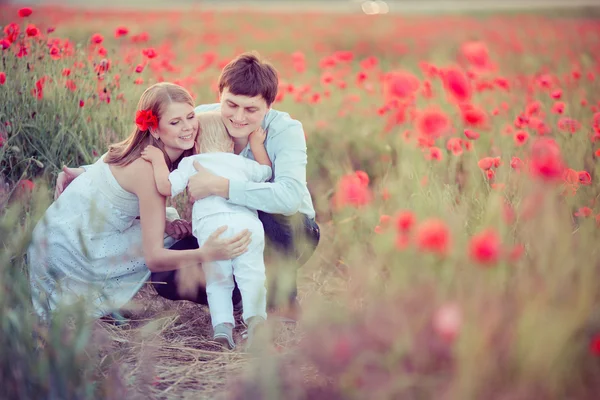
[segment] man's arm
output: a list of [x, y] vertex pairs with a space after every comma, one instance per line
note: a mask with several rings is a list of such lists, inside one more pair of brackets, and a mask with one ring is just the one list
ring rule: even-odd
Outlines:
[[232, 203], [263, 211], [269, 213], [289, 215], [298, 212], [302, 203], [304, 188], [306, 184], [306, 173], [307, 157], [305, 137], [301, 124], [293, 120], [284, 131], [278, 132], [270, 137], [269, 145], [272, 146], [274, 178], [273, 182], [260, 183], [236, 181], [227, 181], [221, 188], [228, 188], [226, 195]]
[[272, 175], [272, 170], [270, 166], [261, 164], [256, 161], [249, 159], [243, 158], [245, 166], [244, 170], [246, 173], [246, 175], [250, 181], [260, 183], [265, 182], [271, 179]]

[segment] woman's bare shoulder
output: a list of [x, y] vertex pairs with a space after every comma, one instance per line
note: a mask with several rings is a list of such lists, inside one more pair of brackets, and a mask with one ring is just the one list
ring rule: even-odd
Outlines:
[[146, 193], [151, 189], [155, 189], [153, 169], [151, 163], [139, 158], [128, 165], [120, 167], [116, 166], [112, 168], [113, 172], [119, 183], [124, 189], [133, 193], [137, 194], [142, 191]]

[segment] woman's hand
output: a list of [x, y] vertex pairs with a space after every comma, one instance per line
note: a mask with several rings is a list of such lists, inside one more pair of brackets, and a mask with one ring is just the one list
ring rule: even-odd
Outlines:
[[226, 225], [218, 229], [212, 234], [208, 238], [204, 243], [200, 250], [203, 252], [203, 262], [211, 261], [226, 260], [235, 258], [244, 253], [247, 249], [251, 241], [251, 233], [247, 230], [245, 230], [233, 237], [228, 239], [220, 239], [219, 236], [228, 229]]
[[173, 221], [167, 221], [165, 228], [165, 233], [171, 237], [176, 240], [180, 240], [192, 234], [192, 230], [191, 225], [188, 221], [181, 219], [177, 219]]
[[55, 190], [54, 199], [55, 201], [59, 197], [69, 184], [78, 176], [86, 171], [82, 168], [70, 168], [66, 166], [63, 166], [62, 172], [59, 173], [57, 178]]

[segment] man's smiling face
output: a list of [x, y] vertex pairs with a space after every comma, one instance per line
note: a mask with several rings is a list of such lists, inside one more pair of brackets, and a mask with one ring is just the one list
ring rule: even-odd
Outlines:
[[222, 92], [220, 97], [221, 107], [221, 114], [224, 123], [230, 135], [234, 138], [246, 138], [255, 130], [260, 127], [265, 116], [269, 110], [269, 106], [261, 95], [253, 97], [232, 94], [227, 87]]

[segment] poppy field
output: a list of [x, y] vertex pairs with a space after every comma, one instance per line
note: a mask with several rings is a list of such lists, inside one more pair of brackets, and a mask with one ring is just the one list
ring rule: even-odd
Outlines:
[[[8, 398], [76, 398], [379, 399], [594, 399], [600, 389], [600, 112], [600, 19], [591, 12], [432, 15], [227, 12], [188, 10], [111, 10], [0, 6], [0, 313], [0, 387], [7, 388]], [[32, 228], [52, 200], [55, 180], [61, 167], [89, 164], [132, 130], [137, 100], [145, 88], [158, 81], [172, 81], [190, 90], [197, 104], [218, 102], [217, 79], [222, 68], [239, 53], [255, 50], [280, 72], [279, 92], [273, 107], [302, 122], [308, 147], [307, 179], [323, 236], [315, 254], [299, 271], [299, 297], [304, 315], [296, 328], [274, 327], [270, 346], [258, 354], [220, 352], [206, 343], [212, 338], [207, 308], [157, 299], [149, 284], [136, 299], [139, 306], [131, 321], [122, 325], [100, 321], [88, 326], [61, 314], [46, 332], [33, 317], [24, 256]], [[176, 202], [181, 215], [190, 217], [189, 204]]]

